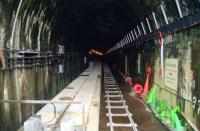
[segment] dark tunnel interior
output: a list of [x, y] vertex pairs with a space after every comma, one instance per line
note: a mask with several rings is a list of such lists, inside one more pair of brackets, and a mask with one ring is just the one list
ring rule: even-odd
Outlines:
[[[51, 100], [66, 88], [71, 83], [80, 77], [89, 77], [92, 69], [98, 70], [100, 74], [94, 76], [101, 85], [103, 83], [105, 74], [109, 71], [113, 73], [120, 82], [120, 86], [129, 88], [131, 92], [137, 95], [127, 93], [128, 104], [135, 104], [140, 106], [133, 98], [142, 101], [144, 109], [148, 115], [142, 115], [141, 110], [135, 109], [139, 131], [148, 131], [148, 125], [152, 126], [149, 130], [155, 131], [157, 127], [162, 127], [156, 130], [163, 129], [178, 131], [196, 131], [200, 130], [200, 38], [200, 0], [0, 0], [0, 131], [9, 131], [20, 128], [27, 119], [33, 114], [39, 111], [43, 106], [39, 105], [32, 107], [25, 104], [16, 104], [10, 103], [6, 100]], [[64, 97], [61, 99], [73, 99], [70, 97]], [[131, 117], [129, 113], [121, 115]], [[135, 88], [139, 83], [141, 87]], [[53, 108], [57, 108], [51, 102]], [[136, 91], [141, 88], [141, 92]], [[73, 86], [69, 89], [75, 89]], [[79, 84], [84, 80], [80, 80]], [[146, 119], [145, 123], [142, 119]], [[155, 126], [152, 124], [159, 124]]]
[[[67, 45], [69, 43], [75, 43], [78, 48], [84, 51], [92, 48], [96, 48], [105, 52], [121, 39], [126, 33], [138, 23], [140, 19], [140, 15], [144, 13], [145, 15], [145, 10], [142, 9], [143, 8], [142, 3], [145, 1], [134, 1], [128, 0], [124, 1], [120, 0], [100, 0], [102, 1], [94, 0], [85, 1], [77, 0], [71, 0], [66, 1], [58, 0], [57, 5], [57, 14], [55, 19], [55, 25], [56, 33], [61, 41]], [[138, 7], [142, 7], [140, 13]]]

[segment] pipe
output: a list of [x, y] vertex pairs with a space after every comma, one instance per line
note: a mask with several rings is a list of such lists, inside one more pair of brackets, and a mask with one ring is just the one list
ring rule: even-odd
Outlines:
[[146, 21], [150, 32], [152, 32], [152, 31], [148, 18], [146, 16]]
[[131, 36], [129, 32], [128, 36], [130, 40], [130, 44], [133, 40]]
[[131, 33], [133, 40], [134, 42], [135, 38], [132, 30]]
[[23, 0], [20, 0], [19, 6], [18, 6], [16, 14], [14, 21], [13, 28], [12, 27], [12, 32], [10, 42], [10, 48], [13, 49], [12, 45], [13, 46], [14, 35], [16, 26], [17, 18], [19, 14], [19, 13]]
[[139, 37], [141, 34], [141, 32], [139, 26], [137, 26]]
[[137, 40], [138, 36], [136, 30], [134, 28], [134, 32]]
[[142, 30], [143, 28], [144, 35], [146, 35], [146, 32], [143, 22], [141, 22]]
[[163, 17], [164, 15], [165, 23], [168, 24], [169, 24], [165, 11], [163, 5], [162, 7], [162, 3], [160, 6], [162, 11]]
[[152, 12], [152, 14], [156, 27], [157, 30], [159, 27], [156, 17], [154, 12]]
[[180, 18], [182, 18], [183, 17], [182, 13], [179, 2], [178, 0], [175, 0], [177, 8]]

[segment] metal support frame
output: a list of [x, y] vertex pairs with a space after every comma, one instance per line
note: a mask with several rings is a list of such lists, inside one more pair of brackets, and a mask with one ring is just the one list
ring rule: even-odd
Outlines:
[[146, 21], [150, 32], [152, 32], [151, 26], [150, 25], [149, 20], [146, 16]]
[[141, 22], [142, 30], [143, 28], [144, 35], [146, 35], [146, 32], [143, 22]]
[[130, 40], [130, 44], [133, 40], [131, 36], [129, 32], [128, 36]]
[[131, 33], [133, 40], [135, 40], [135, 38], [132, 30]]
[[134, 28], [134, 32], [137, 40], [138, 36], [136, 30]]
[[152, 12], [152, 14], [156, 27], [157, 30], [159, 27], [156, 17], [154, 12]]
[[125, 42], [125, 38], [123, 38], [122, 42], [124, 47], [126, 40]]
[[141, 36], [141, 34], [140, 27], [138, 25], [137, 28], [139, 36]]
[[127, 36], [126, 36], [128, 40], [128, 43], [126, 44], [130, 43], [130, 39], [128, 33]]
[[[146, 17], [146, 21], [150, 32], [148, 35], [146, 31], [146, 35], [151, 36], [156, 32], [169, 33], [177, 32], [178, 31], [189, 28], [195, 25], [200, 24], [200, 11], [194, 12], [194, 13], [189, 15], [185, 17], [183, 17], [183, 16], [180, 5], [178, 0], [175, 0], [176, 5], [179, 15], [181, 19], [180, 19], [169, 24], [167, 17], [167, 16], [164, 9], [162, 5], [160, 5], [160, 6], [165, 22], [167, 25], [160, 27], [156, 18], [156, 16], [154, 12], [152, 12], [153, 20], [155, 24], [156, 28], [156, 29], [154, 32], [152, 29], [151, 25], [150, 25], [148, 17]], [[141, 32], [138, 25], [133, 29], [133, 31], [131, 33], [132, 36], [134, 41], [138, 39], [141, 35]], [[138, 30], [138, 34], [137, 32]], [[145, 40], [147, 40], [146, 38]], [[113, 49], [112, 51], [114, 51]]]
[[128, 37], [128, 35], [126, 35], [127, 41], [127, 45], [130, 41]]
[[180, 18], [184, 17], [183, 16], [182, 13], [179, 2], [178, 0], [175, 0], [176, 5]]
[[160, 5], [162, 12], [163, 16], [165, 20], [165, 23], [168, 24], [169, 24], [165, 11], [163, 5], [162, 4]]
[[125, 35], [125, 46], [128, 42], [127, 37]]
[[125, 35], [124, 39], [125, 37], [125, 46], [128, 42], [127, 37]]

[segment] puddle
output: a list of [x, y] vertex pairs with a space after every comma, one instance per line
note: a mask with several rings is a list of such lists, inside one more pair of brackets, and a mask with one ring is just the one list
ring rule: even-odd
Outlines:
[[70, 97], [62, 97], [60, 98], [58, 99], [60, 100], [74, 100]]
[[74, 89], [74, 87], [67, 87], [67, 89]]

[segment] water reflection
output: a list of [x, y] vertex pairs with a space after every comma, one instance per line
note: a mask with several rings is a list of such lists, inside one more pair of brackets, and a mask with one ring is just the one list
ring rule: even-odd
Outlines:
[[[52, 98], [74, 79], [80, 74], [84, 67], [82, 67], [80, 62], [69, 62], [63, 66], [64, 68], [64, 73], [59, 73], [59, 69], [58, 65], [44, 66], [29, 68], [24, 68], [1, 71], [0, 72], [0, 99], [18, 99], [16, 100], [25, 99], [36, 99], [41, 100], [50, 99]], [[35, 112], [39, 110], [42, 106], [42, 105], [33, 106], [24, 104], [0, 104], [0, 131], [11, 131], [16, 130], [22, 125], [24, 120], [25, 120], [31, 115], [33, 111]]]

